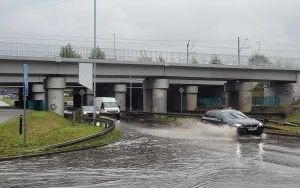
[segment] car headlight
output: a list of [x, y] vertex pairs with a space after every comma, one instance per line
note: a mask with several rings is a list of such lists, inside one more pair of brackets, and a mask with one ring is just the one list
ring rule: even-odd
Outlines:
[[263, 123], [262, 122], [259, 122], [258, 126], [261, 126], [259, 127], [263, 126]]
[[238, 123], [236, 123], [234, 124], [232, 125], [238, 128], [242, 127], [243, 125]]
[[96, 111], [96, 114], [99, 114], [99, 111]]
[[86, 115], [88, 113], [84, 111], [83, 114]]

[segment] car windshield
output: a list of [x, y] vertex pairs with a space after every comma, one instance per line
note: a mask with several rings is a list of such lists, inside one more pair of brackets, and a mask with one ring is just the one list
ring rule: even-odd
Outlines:
[[115, 102], [103, 102], [105, 108], [111, 108], [118, 107], [117, 103]]
[[247, 118], [247, 116], [241, 112], [233, 110], [225, 110], [227, 111], [223, 111], [223, 113], [222, 113], [224, 118], [227, 119], [242, 119]]

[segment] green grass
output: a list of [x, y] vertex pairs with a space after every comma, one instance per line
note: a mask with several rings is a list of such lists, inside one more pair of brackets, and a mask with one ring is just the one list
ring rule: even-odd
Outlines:
[[292, 115], [288, 115], [286, 120], [290, 122], [300, 122], [300, 114], [296, 114]]
[[[296, 126], [280, 125], [272, 123], [268, 123], [266, 127], [268, 129], [273, 131], [274, 132], [282, 133], [284, 134], [299, 135], [300, 137], [300, 126]], [[290, 122], [300, 122], [300, 115], [295, 114], [293, 115], [288, 115], [285, 121]]]
[[[55, 144], [98, 133], [102, 128], [83, 124], [79, 124], [73, 125], [72, 122], [54, 113], [48, 112], [38, 112], [34, 111], [27, 114], [27, 142], [26, 147], [23, 143], [23, 135], [19, 135], [19, 120], [16, 118], [0, 124], [0, 158], [2, 157], [18, 155], [27, 154], [32, 154], [36, 152], [36, 150], [46, 145]], [[112, 137], [114, 139], [119, 139], [118, 133], [114, 133]], [[113, 139], [107, 139], [102, 142], [107, 140], [110, 141]]]
[[268, 124], [266, 128], [270, 129], [276, 132], [289, 134], [293, 134], [300, 135], [300, 127], [288, 126], [282, 125], [278, 125], [270, 124], [269, 126]]

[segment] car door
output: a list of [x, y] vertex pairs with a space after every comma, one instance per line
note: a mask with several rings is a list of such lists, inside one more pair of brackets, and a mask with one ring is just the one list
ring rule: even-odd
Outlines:
[[215, 111], [214, 118], [214, 124], [219, 125], [223, 125], [223, 118], [221, 112], [217, 111]]

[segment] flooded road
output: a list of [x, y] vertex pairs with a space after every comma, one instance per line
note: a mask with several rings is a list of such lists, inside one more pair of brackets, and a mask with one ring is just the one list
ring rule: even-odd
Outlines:
[[211, 129], [201, 128], [196, 124], [170, 128], [157, 125], [146, 126], [141, 124], [130, 124], [122, 123], [119, 127], [123, 133], [123, 137], [121, 141], [105, 147], [70, 153], [29, 159], [4, 162], [0, 162], [0, 187], [299, 187], [300, 181], [300, 139], [268, 135], [260, 137], [236, 137], [232, 129]]

